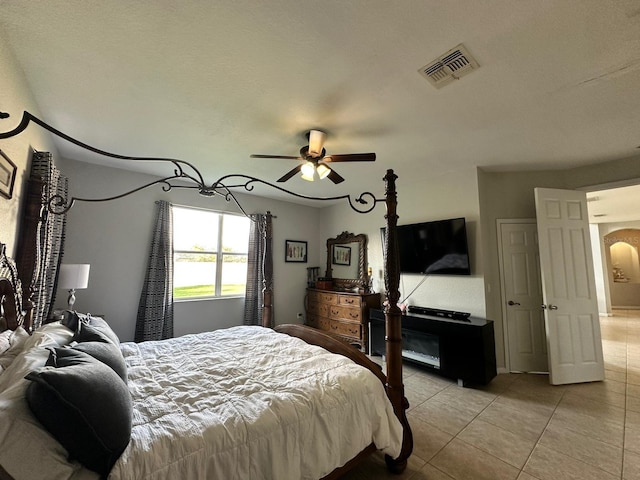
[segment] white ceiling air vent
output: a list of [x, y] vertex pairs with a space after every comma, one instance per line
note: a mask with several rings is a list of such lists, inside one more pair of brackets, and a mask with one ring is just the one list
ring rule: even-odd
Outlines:
[[469, 53], [462, 43], [418, 70], [434, 87], [440, 88], [480, 67], [477, 62]]

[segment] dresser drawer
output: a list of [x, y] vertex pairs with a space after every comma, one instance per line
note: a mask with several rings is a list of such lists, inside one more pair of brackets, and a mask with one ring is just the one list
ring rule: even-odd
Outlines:
[[362, 307], [361, 306], [361, 297], [359, 296], [345, 295], [339, 295], [337, 301], [338, 305], [352, 306], [358, 308]]
[[310, 291], [308, 294], [308, 298], [309, 302], [314, 302], [332, 304], [338, 304], [338, 295], [332, 292], [316, 291]]
[[332, 305], [329, 309], [330, 317], [336, 319], [344, 320], [350, 322], [361, 323], [362, 319], [362, 310], [359, 308], [354, 308], [346, 306]]
[[307, 314], [307, 318], [305, 323], [309, 326], [323, 330], [327, 331], [330, 330], [330, 321], [328, 318], [320, 316], [313, 314]]
[[306, 324], [318, 329], [334, 333], [352, 345], [357, 345], [363, 351], [367, 352], [368, 342], [368, 313], [370, 308], [380, 306], [380, 294], [357, 294], [349, 292], [342, 292], [309, 288], [305, 299], [306, 317]]
[[337, 320], [331, 320], [330, 325], [331, 332], [341, 335], [347, 336], [355, 338], [359, 340], [361, 337], [361, 328], [360, 324], [339, 321]]
[[316, 314], [308, 313], [304, 323], [307, 325], [315, 328], [319, 328], [319, 318]]
[[322, 316], [330, 316], [330, 309], [331, 305], [326, 303], [320, 303], [313, 301], [309, 301], [307, 309], [309, 313], [310, 313]]

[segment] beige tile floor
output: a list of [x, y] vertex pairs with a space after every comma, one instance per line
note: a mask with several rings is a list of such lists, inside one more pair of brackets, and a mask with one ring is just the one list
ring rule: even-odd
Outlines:
[[406, 471], [400, 476], [387, 473], [382, 455], [373, 456], [343, 478], [351, 480], [393, 479], [430, 480], [555, 480], [574, 479], [587, 480], [640, 479], [640, 310], [616, 310], [613, 317], [600, 317], [606, 373], [606, 379], [602, 382], [561, 386], [551, 386], [546, 375], [518, 374], [500, 374], [485, 388], [461, 388], [455, 381], [447, 380], [407, 364], [404, 373], [406, 394], [411, 406], [407, 414], [414, 436], [414, 449]]

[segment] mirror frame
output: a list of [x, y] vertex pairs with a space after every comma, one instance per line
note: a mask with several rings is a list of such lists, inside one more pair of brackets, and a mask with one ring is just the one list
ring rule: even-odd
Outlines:
[[[368, 240], [366, 234], [361, 234], [355, 235], [346, 231], [344, 231], [336, 237], [327, 239], [327, 265], [325, 277], [332, 279], [333, 283], [334, 289], [339, 290], [352, 290], [357, 289], [366, 293], [368, 290], [368, 285], [366, 269], [367, 263], [367, 244]], [[333, 278], [332, 273], [332, 260], [333, 246], [347, 243], [359, 243], [358, 278], [354, 279], [347, 279]]]

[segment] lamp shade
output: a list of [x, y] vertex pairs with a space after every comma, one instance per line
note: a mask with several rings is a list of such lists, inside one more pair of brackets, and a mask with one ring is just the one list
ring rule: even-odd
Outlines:
[[302, 165], [301, 170], [302, 178], [308, 181], [314, 181], [315, 165], [311, 162], [307, 161], [306, 163]]
[[317, 166], [316, 171], [320, 179], [323, 179], [327, 177], [330, 172], [331, 171], [329, 167], [322, 163], [319, 163]]
[[90, 268], [90, 264], [61, 264], [58, 279], [58, 288], [67, 289], [84, 289], [88, 287], [88, 281]]

